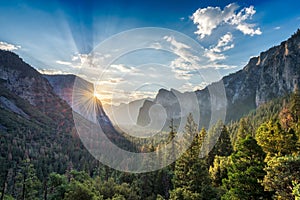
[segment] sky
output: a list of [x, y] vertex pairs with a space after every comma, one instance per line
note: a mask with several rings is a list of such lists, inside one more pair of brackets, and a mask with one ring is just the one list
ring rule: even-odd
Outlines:
[[10, 50], [18, 54], [25, 61], [42, 73], [53, 74], [76, 74], [94, 83], [96, 89], [95, 93], [104, 104], [117, 104], [147, 97], [153, 98], [160, 88], [168, 89], [173, 88], [182, 92], [200, 89], [224, 76], [242, 69], [247, 63], [250, 57], [257, 56], [261, 52], [286, 40], [300, 27], [300, 2], [293, 0], [239, 0], [235, 1], [223, 0], [161, 0], [141, 1], [135, 0], [61, 1], [57, 0], [47, 1], [26, 1], [14, 0], [8, 1], [0, 0], [0, 49]]

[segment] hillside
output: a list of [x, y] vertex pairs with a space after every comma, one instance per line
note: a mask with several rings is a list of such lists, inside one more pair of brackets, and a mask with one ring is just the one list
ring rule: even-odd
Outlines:
[[[241, 70], [224, 77], [218, 82], [211, 84], [202, 90], [195, 91], [198, 99], [200, 114], [200, 127], [208, 127], [211, 116], [211, 108], [215, 108], [219, 107], [218, 110], [222, 110], [222, 108], [226, 108], [226, 122], [237, 120], [252, 110], [274, 98], [282, 97], [294, 91], [294, 89], [300, 86], [300, 31], [298, 31], [286, 41], [277, 46], [275, 46], [255, 57], [251, 58], [246, 66]], [[160, 104], [165, 108], [169, 121], [171, 118], [179, 120], [180, 115], [184, 115], [183, 113], [179, 114], [180, 108], [178, 105], [178, 98], [175, 94], [175, 90], [168, 91], [166, 90], [160, 90], [152, 104]], [[224, 85], [227, 102], [219, 102], [217, 104], [211, 102], [212, 95], [209, 92], [219, 85]], [[151, 107], [148, 101], [140, 110], [137, 123], [144, 126], [146, 121], [147, 123], [148, 114]], [[185, 99], [188, 100], [189, 92], [181, 94], [186, 96]], [[167, 123], [165, 127], [169, 127]]]

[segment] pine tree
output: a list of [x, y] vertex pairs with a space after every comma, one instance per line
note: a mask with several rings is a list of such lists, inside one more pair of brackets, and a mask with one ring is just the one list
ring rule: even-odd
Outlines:
[[212, 185], [215, 187], [220, 187], [222, 184], [222, 180], [228, 178], [228, 169], [231, 164], [231, 159], [230, 157], [220, 156], [216, 156], [214, 160], [214, 162], [212, 166], [211, 166], [209, 170], [210, 176], [212, 180]]
[[234, 141], [234, 148], [240, 140], [245, 139], [247, 135], [252, 135], [251, 130], [251, 129], [245, 118], [242, 118], [239, 122], [239, 124], [237, 134]]
[[[230, 138], [229, 133], [226, 126], [224, 125], [222, 121], [219, 121], [215, 126], [209, 133], [209, 139], [210, 143], [215, 144], [212, 148], [208, 155], [208, 164], [210, 167], [213, 163], [214, 159], [216, 155], [221, 156], [230, 156], [233, 151], [233, 149]], [[214, 141], [217, 140], [217, 142]]]
[[283, 130], [279, 122], [274, 122], [270, 120], [269, 122], [265, 123], [262, 124], [258, 129], [256, 134], [256, 138], [258, 143], [268, 155], [268, 157], [271, 157], [277, 155], [279, 156], [291, 154], [297, 151], [297, 145], [296, 147], [297, 139], [293, 129], [289, 129], [288, 131]]
[[[175, 120], [171, 119], [170, 126], [170, 131], [168, 137], [168, 143], [170, 143], [170, 147], [171, 149], [169, 150], [170, 154], [167, 159], [169, 161], [176, 160], [176, 143], [174, 139], [176, 136], [176, 132], [175, 128], [174, 121]], [[174, 161], [171, 165], [170, 163], [170, 167], [169, 167], [171, 171], [174, 171], [175, 167], [175, 163]]]
[[192, 141], [191, 145], [185, 153], [176, 161], [174, 175], [173, 180], [174, 188], [171, 192], [170, 199], [211, 199], [215, 197], [214, 191], [211, 185], [211, 181], [208, 172], [207, 162], [203, 159], [199, 158], [200, 151], [203, 140], [206, 134], [205, 129], [202, 129], [200, 133], [198, 133], [196, 125], [191, 116], [187, 119], [187, 124], [185, 128], [185, 133], [188, 137], [192, 135], [195, 136]]
[[[147, 172], [145, 173], [140, 174], [139, 179], [139, 183], [140, 195], [142, 199], [148, 199], [150, 200], [155, 198], [155, 184], [157, 172]], [[151, 166], [154, 161], [154, 159], [150, 157], [146, 160], [145, 160], [143, 164], [146, 166]], [[153, 145], [151, 144], [150, 144], [147, 151], [150, 152], [154, 152], [155, 150]]]
[[59, 199], [63, 199], [67, 188], [67, 178], [65, 175], [61, 175], [53, 172], [53, 173], [50, 174], [48, 179], [47, 186], [48, 199], [51, 200]]
[[20, 166], [16, 176], [16, 183], [17, 199], [38, 199], [39, 193], [39, 189], [41, 188], [41, 184], [38, 178], [37, 177], [35, 169], [33, 165], [34, 164], [31, 164], [29, 159], [25, 159], [27, 160], [23, 160]]
[[295, 199], [294, 195], [293, 194], [293, 182], [300, 182], [300, 168], [299, 170], [300, 162], [300, 157], [298, 156], [286, 156], [282, 157], [274, 157], [270, 159], [267, 163], [265, 170], [267, 174], [264, 178], [263, 183], [265, 190], [275, 193], [275, 197], [278, 199]]
[[264, 189], [260, 182], [263, 178], [265, 174], [264, 169], [263, 171], [265, 154], [262, 149], [257, 143], [255, 139], [250, 136], [248, 136], [239, 142], [236, 147], [236, 151], [231, 155], [232, 163], [228, 170], [228, 178], [223, 180], [223, 186], [227, 191], [222, 197], [222, 199], [230, 200], [235, 199], [249, 199], [251, 200], [264, 198], [268, 194], [264, 193]]
[[290, 109], [292, 112], [293, 116], [295, 120], [295, 122], [299, 122], [297, 121], [300, 120], [300, 91], [297, 87], [291, 97], [290, 104]]

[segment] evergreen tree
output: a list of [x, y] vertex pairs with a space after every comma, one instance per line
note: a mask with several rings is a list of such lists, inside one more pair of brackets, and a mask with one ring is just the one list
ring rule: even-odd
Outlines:
[[250, 129], [248, 122], [247, 124], [246, 118], [242, 118], [239, 122], [239, 124], [237, 134], [234, 139], [233, 141], [234, 143], [234, 147], [236, 148], [237, 143], [243, 139], [245, 139], [247, 135], [253, 135], [251, 131], [251, 127]]
[[296, 151], [297, 151], [297, 138], [295, 134], [293, 129], [286, 131], [282, 129], [280, 123], [278, 122], [268, 121], [270, 122], [264, 123], [258, 128], [256, 135], [256, 138], [258, 143], [268, 155], [268, 157], [279, 155], [279, 156], [286, 155], [290, 154]]
[[265, 190], [270, 191], [274, 193], [276, 198], [279, 199], [293, 199], [295, 198], [293, 194], [293, 182], [300, 182], [300, 168], [299, 170], [300, 162], [300, 157], [298, 156], [286, 156], [284, 157], [274, 157], [270, 159], [267, 163], [265, 170], [267, 174], [264, 178], [263, 183]]
[[[170, 131], [168, 137], [168, 143], [172, 144], [171, 145], [170, 149], [171, 148], [169, 152], [170, 152], [170, 154], [168, 158], [168, 160], [173, 160], [175, 161], [176, 159], [176, 143], [174, 139], [176, 136], [176, 132], [175, 128], [174, 121], [175, 120], [171, 119], [170, 126]], [[175, 162], [171, 164], [170, 165], [169, 169], [172, 171], [174, 171], [175, 167]]]
[[264, 193], [264, 189], [260, 182], [263, 178], [265, 174], [264, 169], [263, 171], [265, 154], [254, 138], [248, 135], [246, 138], [238, 142], [236, 147], [236, 151], [231, 155], [232, 163], [228, 170], [228, 178], [223, 180], [223, 186], [227, 191], [221, 198], [230, 200], [235, 199], [239, 199], [252, 200], [265, 198], [264, 197], [268, 194]]
[[82, 183], [78, 181], [74, 180], [72, 180], [65, 194], [64, 200], [101, 200], [104, 198], [101, 196], [97, 196], [85, 182]]
[[300, 200], [300, 183], [297, 182], [299, 181], [293, 181], [293, 193], [291, 193], [295, 196], [295, 200]]
[[35, 169], [33, 165], [34, 164], [31, 164], [29, 159], [25, 159], [27, 160], [23, 160], [20, 166], [16, 176], [16, 195], [17, 199], [23, 199], [21, 200], [30, 199], [38, 199], [39, 195], [39, 191], [41, 188], [41, 184], [38, 178], [37, 177]]
[[49, 176], [47, 184], [47, 189], [48, 199], [50, 200], [63, 199], [67, 188], [68, 183], [67, 178], [65, 175], [61, 175], [56, 173], [51, 173]]
[[174, 188], [170, 194], [170, 199], [214, 199], [215, 195], [214, 191], [211, 185], [211, 181], [208, 172], [207, 162], [203, 159], [199, 158], [200, 151], [203, 140], [206, 134], [205, 129], [202, 129], [200, 133], [198, 133], [196, 125], [191, 116], [189, 116], [185, 129], [187, 137], [195, 136], [192, 141], [191, 145], [188, 149], [176, 162], [175, 166], [175, 170], [173, 180]]
[[[139, 190], [140, 188], [139, 195], [140, 195], [142, 199], [149, 200], [155, 199], [156, 197], [155, 192], [156, 194], [155, 188], [155, 184], [157, 172], [146, 172], [139, 175]], [[143, 164], [146, 166], [151, 166], [155, 159], [150, 156], [151, 157], [146, 160], [145, 159]], [[151, 144], [150, 144], [147, 151], [150, 152], [154, 152], [155, 150], [153, 145]]]
[[[221, 156], [230, 156], [233, 151], [233, 149], [230, 138], [229, 133], [226, 126], [224, 125], [222, 121], [219, 121], [211, 131], [209, 131], [209, 135], [208, 139], [210, 144], [214, 144], [213, 148], [209, 147], [212, 150], [209, 152], [208, 157], [208, 164], [210, 167], [213, 163], [216, 155]], [[217, 143], [216, 141], [217, 139]]]
[[292, 112], [294, 119], [295, 122], [297, 123], [300, 119], [300, 91], [297, 87], [291, 97], [290, 104], [290, 109]]
[[212, 166], [211, 166], [209, 170], [210, 176], [212, 180], [212, 185], [215, 187], [220, 187], [222, 184], [222, 180], [228, 178], [228, 169], [231, 164], [231, 157], [220, 156], [216, 156], [214, 160], [214, 162]]

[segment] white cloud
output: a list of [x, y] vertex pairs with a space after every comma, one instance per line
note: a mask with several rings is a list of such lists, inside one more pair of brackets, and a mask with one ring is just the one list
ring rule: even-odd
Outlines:
[[16, 50], [21, 48], [21, 46], [16, 45], [7, 43], [5, 42], [0, 41], [0, 49], [3, 50], [11, 51]]
[[212, 49], [214, 52], [218, 52], [218, 53], [229, 50], [230, 49], [234, 48], [234, 44], [230, 44], [232, 41], [233, 43], [233, 38], [232, 34], [228, 32], [229, 33], [227, 33], [219, 39], [217, 45]]
[[252, 24], [238, 24], [236, 28], [242, 32], [246, 35], [250, 35], [252, 36], [257, 35], [261, 35], [262, 33], [260, 29], [261, 28], [257, 28], [256, 30], [252, 27], [256, 26]]
[[175, 76], [177, 79], [181, 79], [186, 80], [190, 79], [192, 75], [190, 72], [195, 70], [200, 67], [199, 66], [200, 60], [200, 55], [195, 55], [192, 51], [193, 49], [189, 46], [183, 43], [177, 41], [174, 37], [170, 36], [165, 36], [164, 39], [171, 45], [170, 49], [179, 57], [172, 61], [170, 65], [172, 69], [173, 72], [175, 72]]
[[95, 81], [94, 83], [97, 85], [112, 85], [119, 84], [121, 82], [126, 81], [122, 78], [110, 78], [106, 80]]
[[282, 28], [278, 26], [274, 28], [274, 30], [278, 30]]
[[198, 35], [202, 40], [206, 36], [211, 35], [213, 30], [222, 25], [225, 24], [232, 26], [246, 35], [258, 35], [262, 34], [259, 28], [255, 28], [256, 25], [254, 24], [247, 23], [248, 20], [253, 18], [252, 17], [256, 12], [253, 6], [243, 8], [238, 13], [239, 5], [233, 3], [226, 6], [222, 11], [220, 7], [215, 7], [199, 8], [191, 17], [198, 30], [194, 33]]
[[237, 66], [233, 65], [220, 64], [216, 63], [211, 63], [213, 64], [207, 65], [208, 69], [210, 67], [212, 67], [216, 69], [225, 69], [225, 70], [237, 68]]
[[62, 70], [50, 69], [37, 69], [38, 72], [42, 74], [54, 75], [59, 74], [69, 74], [71, 73], [60, 71]]
[[191, 48], [187, 45], [183, 43], [176, 41], [174, 37], [170, 36], [164, 36], [164, 38], [162, 39], [164, 39], [172, 45], [172, 49], [175, 50], [189, 49]]
[[57, 59], [56, 63], [62, 65], [72, 66], [72, 63], [70, 62], [58, 60]]
[[208, 83], [204, 81], [198, 84], [194, 84], [190, 82], [187, 82], [182, 85], [179, 89], [181, 91], [185, 92], [189, 92], [203, 89], [210, 83]]
[[205, 53], [204, 55], [211, 61], [223, 60], [227, 58], [226, 57], [224, 54], [220, 54], [216, 53], [210, 49], [206, 49]]
[[132, 72], [134, 69], [131, 67], [126, 66], [122, 64], [114, 64], [109, 66], [113, 69], [114, 69], [113, 71], [115, 72], [128, 73]]
[[80, 63], [84, 63], [87, 58], [88, 58], [88, 54], [76, 54], [72, 56], [72, 61], [80, 61]]
[[156, 42], [152, 44], [148, 47], [159, 50], [162, 49], [162, 45], [158, 42]]
[[234, 48], [234, 44], [231, 42], [233, 42], [233, 38], [232, 34], [228, 32], [219, 39], [218, 42], [215, 46], [211, 46], [211, 47], [205, 50], [205, 56], [210, 59], [210, 61], [222, 60], [226, 59], [226, 56], [223, 54], [221, 53], [223, 52], [231, 49]]

